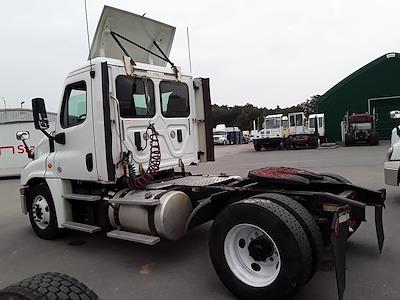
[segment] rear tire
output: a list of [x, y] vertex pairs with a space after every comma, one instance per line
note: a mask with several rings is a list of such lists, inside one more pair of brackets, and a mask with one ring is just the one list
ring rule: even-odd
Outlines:
[[46, 184], [40, 183], [32, 188], [29, 194], [27, 205], [28, 213], [31, 225], [35, 233], [41, 238], [49, 240], [57, 238], [61, 232], [58, 226], [57, 218], [54, 204], [52, 196], [50, 191]]
[[379, 143], [379, 137], [377, 132], [372, 132], [369, 137], [369, 144], [372, 145], [378, 145]]
[[0, 291], [0, 300], [26, 300], [49, 299], [63, 299], [67, 300], [78, 299], [85, 299], [96, 300], [100, 298], [97, 295], [85, 285], [77, 280], [67, 275], [58, 273], [52, 273], [48, 272], [35, 275], [15, 284], [12, 285]]
[[348, 147], [353, 145], [354, 144], [354, 140], [353, 138], [350, 134], [346, 133], [345, 136], [345, 146]]
[[264, 193], [253, 196], [252, 198], [259, 198], [272, 201], [283, 207], [291, 213], [301, 225], [307, 236], [312, 250], [313, 262], [312, 273], [309, 280], [315, 272], [317, 268], [320, 257], [321, 252], [323, 248], [323, 241], [321, 231], [318, 225], [309, 211], [305, 207], [295, 200], [285, 195], [273, 193]]
[[308, 238], [302, 227], [293, 215], [281, 206], [271, 201], [259, 199], [247, 199], [228, 206], [218, 215], [213, 224], [210, 233], [209, 249], [212, 262], [216, 273], [227, 288], [237, 297], [241, 299], [267, 299], [271, 300], [290, 299], [304, 284], [309, 279], [312, 268], [312, 252]]

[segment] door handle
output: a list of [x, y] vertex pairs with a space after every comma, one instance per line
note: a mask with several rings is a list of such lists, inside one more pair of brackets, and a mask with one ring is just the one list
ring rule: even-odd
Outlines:
[[88, 171], [91, 172], [93, 169], [93, 155], [92, 153], [88, 153], [86, 156], [86, 166]]
[[179, 129], [177, 131], [177, 138], [178, 142], [182, 142], [183, 140], [182, 131], [183, 130]]
[[139, 132], [135, 132], [134, 135], [135, 147], [136, 145], [137, 151], [142, 151], [143, 149], [141, 145], [141, 133]]

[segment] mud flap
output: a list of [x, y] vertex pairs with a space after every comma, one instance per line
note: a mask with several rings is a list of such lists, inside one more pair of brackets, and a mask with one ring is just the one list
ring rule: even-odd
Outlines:
[[380, 253], [382, 253], [382, 250], [384, 242], [384, 238], [383, 221], [383, 205], [377, 205], [379, 206], [375, 206], [375, 223], [377, 236], [379, 249]]
[[336, 275], [338, 294], [339, 300], [342, 300], [344, 295], [345, 285], [346, 280], [345, 276], [346, 260], [346, 248], [349, 229], [350, 217], [350, 209], [347, 205], [339, 208], [335, 213], [332, 224], [332, 248], [334, 260]]

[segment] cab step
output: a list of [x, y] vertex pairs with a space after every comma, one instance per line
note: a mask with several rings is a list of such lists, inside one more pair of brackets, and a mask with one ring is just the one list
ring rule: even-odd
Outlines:
[[118, 198], [107, 200], [110, 203], [117, 204], [132, 205], [151, 206], [155, 206], [159, 204], [160, 203], [158, 199], [148, 199], [135, 197], [130, 198], [126, 197], [127, 198]]
[[114, 230], [112, 231], [107, 233], [107, 236], [111, 238], [119, 239], [134, 242], [150, 245], [154, 245], [160, 242], [160, 237], [130, 232], [118, 230]]
[[70, 229], [84, 232], [89, 233], [94, 233], [100, 231], [101, 229], [100, 227], [92, 225], [80, 223], [70, 221], [62, 224], [62, 227]]
[[77, 194], [64, 194], [63, 193], [62, 198], [69, 200], [73, 200], [86, 201], [92, 202], [101, 200], [101, 196], [97, 195], [78, 194]]

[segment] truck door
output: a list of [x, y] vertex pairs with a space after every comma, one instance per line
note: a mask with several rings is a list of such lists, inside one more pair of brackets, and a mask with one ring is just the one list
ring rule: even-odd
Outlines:
[[289, 130], [291, 135], [302, 134], [304, 134], [304, 124], [305, 118], [303, 113], [294, 113], [289, 115], [289, 120], [290, 126]]
[[93, 129], [92, 100], [91, 80], [88, 69], [86, 72], [67, 78], [63, 95], [59, 117], [56, 122], [56, 134], [61, 135], [65, 135], [65, 144], [55, 143], [55, 155], [54, 153], [55, 172], [59, 177], [65, 179], [88, 180], [97, 180], [98, 178], [95, 156], [94, 134]]
[[186, 81], [164, 80], [160, 81], [159, 86], [159, 91], [161, 115], [160, 119], [161, 129], [165, 132], [164, 137], [165, 148], [164, 158], [171, 164], [175, 164], [180, 156], [185, 163], [198, 162], [198, 155], [197, 151], [199, 142], [197, 138], [198, 134], [198, 129], [195, 122], [196, 116], [195, 111], [193, 82], [188, 77]]

